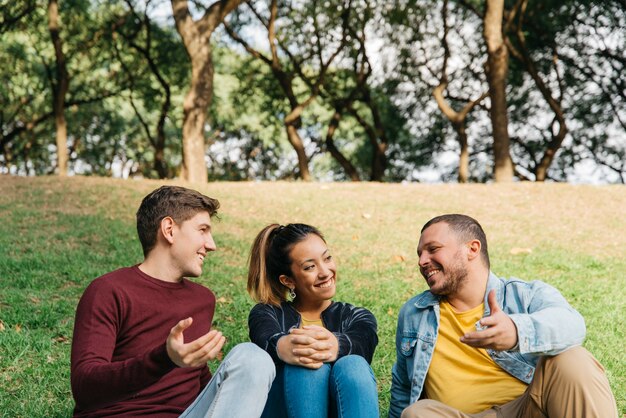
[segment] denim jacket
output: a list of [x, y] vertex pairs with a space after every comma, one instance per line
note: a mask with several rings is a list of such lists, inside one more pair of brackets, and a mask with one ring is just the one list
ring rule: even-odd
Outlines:
[[[532, 380], [538, 359], [543, 355], [555, 355], [583, 342], [586, 332], [584, 320], [580, 314], [571, 307], [558, 290], [547, 284], [540, 281], [527, 282], [516, 279], [502, 279], [490, 273], [487, 285], [484, 302], [485, 310], [483, 316], [488, 316], [490, 312], [487, 296], [491, 290], [495, 289], [498, 304], [517, 326], [518, 345], [509, 351], [499, 351], [487, 349], [488, 354], [500, 367], [516, 378], [528, 384]], [[440, 317], [439, 298], [427, 290], [409, 300], [401, 309], [398, 321], [396, 337], [396, 362], [392, 370], [391, 400], [389, 414], [390, 418], [398, 418], [406, 407], [420, 399], [437, 338]]]
[[[374, 351], [378, 343], [376, 319], [372, 313], [366, 309], [341, 302], [332, 302], [330, 306], [322, 312], [321, 319], [324, 327], [333, 333], [337, 339], [339, 344], [338, 358], [352, 354], [361, 355], [371, 364]], [[301, 316], [290, 302], [283, 302], [280, 307], [267, 304], [258, 304], [251, 310], [248, 320], [251, 341], [266, 351], [273, 359], [275, 363], [282, 363], [277, 354], [277, 343], [280, 337], [287, 335], [292, 328], [299, 328], [301, 323]]]

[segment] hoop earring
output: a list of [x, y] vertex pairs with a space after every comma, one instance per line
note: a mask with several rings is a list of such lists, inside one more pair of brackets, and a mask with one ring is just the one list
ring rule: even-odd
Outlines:
[[291, 289], [290, 287], [288, 294], [289, 292], [289, 295], [292, 301], [295, 300], [296, 296], [295, 289]]

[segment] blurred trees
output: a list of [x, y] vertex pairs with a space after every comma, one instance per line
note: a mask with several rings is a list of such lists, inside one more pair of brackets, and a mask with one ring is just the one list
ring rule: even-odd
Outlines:
[[296, 178], [309, 179], [396, 181], [406, 180], [509, 181], [514, 177], [534, 181], [580, 181], [581, 169], [599, 181], [626, 182], [626, 9], [622, 0], [451, 0], [334, 0], [330, 1], [230, 0], [213, 1], [155, 0], [61, 0], [8, 2], [0, 0], [0, 59], [4, 64], [0, 71], [0, 172], [26, 175], [74, 173], [159, 178], [182, 177], [191, 181]]

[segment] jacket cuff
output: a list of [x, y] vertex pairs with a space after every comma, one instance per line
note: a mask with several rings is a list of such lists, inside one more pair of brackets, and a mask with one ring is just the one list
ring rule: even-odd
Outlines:
[[528, 315], [522, 314], [510, 314], [509, 316], [514, 323], [517, 329], [517, 345], [508, 351], [518, 351], [522, 354], [532, 353], [535, 351], [532, 346], [532, 337], [535, 333], [533, 324], [531, 319]]
[[337, 359], [352, 354], [352, 343], [350, 339], [346, 334], [334, 332], [333, 335], [337, 338], [338, 344], [338, 352]]
[[270, 355], [275, 362], [282, 362], [278, 355], [277, 344], [279, 339], [284, 336], [288, 334], [281, 332], [273, 335], [268, 339], [267, 343], [266, 350]]

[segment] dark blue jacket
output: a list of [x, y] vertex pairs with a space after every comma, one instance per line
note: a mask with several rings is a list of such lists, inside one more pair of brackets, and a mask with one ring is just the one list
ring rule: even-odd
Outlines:
[[[347, 303], [339, 302], [332, 302], [330, 306], [322, 312], [321, 319], [324, 327], [333, 333], [337, 339], [339, 344], [338, 358], [352, 354], [360, 355], [371, 363], [374, 352], [378, 342], [377, 331], [377, 323], [373, 314], [365, 308], [357, 307]], [[269, 353], [276, 364], [282, 362], [277, 355], [277, 342], [282, 336], [287, 335], [292, 328], [299, 328], [301, 323], [301, 316], [290, 302], [283, 302], [279, 307], [266, 304], [257, 304], [250, 312], [248, 321], [251, 341]]]

